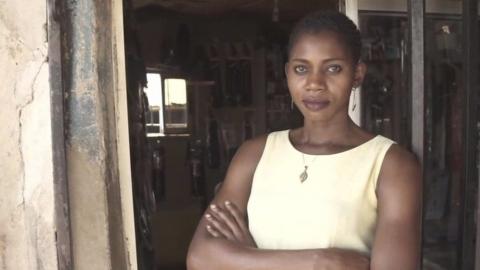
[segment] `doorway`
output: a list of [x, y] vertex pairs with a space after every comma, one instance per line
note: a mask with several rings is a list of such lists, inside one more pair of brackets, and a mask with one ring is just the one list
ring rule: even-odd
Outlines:
[[[290, 7], [258, 4], [241, 5], [241, 1], [203, 1], [212, 5], [202, 7], [187, 1], [133, 1], [125, 1], [126, 47], [131, 162], [133, 175], [136, 233], [140, 269], [184, 269], [184, 254], [198, 217], [213, 194], [216, 184], [221, 180], [230, 157], [240, 143], [250, 136], [295, 125], [299, 118], [284, 118], [289, 105], [282, 73], [277, 70], [285, 56], [282, 46], [291, 23], [310, 9], [337, 8], [336, 3], [310, 1]], [[477, 166], [478, 124], [475, 78], [478, 72], [478, 55], [468, 52], [479, 43], [471, 42], [476, 34], [478, 15], [467, 12], [476, 10], [475, 0], [448, 2], [461, 9], [455, 17], [438, 14], [426, 18], [427, 56], [432, 60], [426, 68], [427, 81], [425, 120], [425, 164], [429, 183], [433, 185], [432, 202], [427, 201], [426, 217], [429, 221], [426, 243], [433, 245], [423, 254], [437, 264], [434, 269], [470, 269], [475, 259], [475, 239], [477, 235], [475, 219], [478, 170]], [[397, 81], [401, 65], [401, 50], [373, 40], [371, 46], [384, 49], [373, 51], [370, 60], [377, 61], [379, 53], [390, 60], [384, 71], [380, 63], [378, 70], [398, 74], [380, 82], [376, 88], [383, 96], [374, 102], [390, 109], [381, 111], [372, 105], [366, 105], [365, 123], [379, 133], [386, 132], [408, 143], [404, 136], [416, 131], [405, 132], [403, 121], [411, 114], [394, 96], [399, 93], [391, 87], [391, 81]], [[411, 20], [413, 15], [400, 11], [381, 18], [384, 14], [360, 13], [360, 26], [364, 22], [397, 28], [400, 38], [405, 28], [405, 17]], [[84, 108], [106, 108], [100, 104], [83, 104], [70, 112], [68, 122], [85, 113]], [[107, 34], [108, 28], [81, 28], [91, 35]], [[60, 220], [75, 223], [90, 220], [69, 218], [60, 209], [57, 214]], [[77, 230], [69, 234], [68, 228], [58, 237], [85, 239]], [[72, 2], [69, 10], [75, 12], [92, 10]], [[92, 86], [91, 92], [107, 89], [118, 89], [113, 85]], [[60, 61], [63, 51], [50, 45], [59, 55], [49, 55], [49, 59]], [[168, 96], [169, 89], [183, 89], [183, 94], [177, 97]], [[105, 234], [102, 225], [99, 231], [88, 230], [91, 238]], [[162, 94], [150, 98], [147, 93], [154, 88]], [[61, 105], [65, 90], [58, 85], [59, 101]], [[65, 74], [66, 78], [83, 78], [83, 74]], [[69, 130], [69, 135], [86, 136], [78, 130]], [[106, 179], [99, 174], [94, 180], [103, 185]], [[108, 6], [101, 6], [101, 15], [112, 11]], [[90, 56], [73, 63], [84, 66]], [[384, 30], [362, 31], [375, 36]], [[111, 51], [104, 50], [102, 56], [112, 57]], [[56, 194], [67, 201], [66, 191]], [[77, 194], [76, 198], [90, 198], [88, 194]], [[103, 24], [109, 17], [97, 15]], [[67, 37], [81, 38], [65, 30]], [[81, 252], [92, 254], [85, 244]], [[251, 81], [245, 85], [232, 83], [238, 81]], [[85, 204], [77, 204], [73, 209], [85, 208]], [[58, 134], [63, 134], [65, 128], [58, 126]], [[112, 203], [111, 209], [119, 210], [118, 204]], [[113, 100], [111, 91], [104, 99]], [[379, 81], [372, 77], [372, 87]], [[90, 18], [82, 14], [73, 18]], [[61, 22], [72, 23], [68, 17]], [[99, 130], [104, 132], [104, 126], [99, 125]], [[447, 126], [448, 132], [439, 132]], [[92, 73], [97, 70], [81, 69]], [[389, 35], [393, 42], [396, 35]]]
[[[201, 4], [190, 1], [148, 1], [130, 0], [125, 8], [127, 76], [131, 156], [139, 269], [183, 269], [188, 245], [196, 225], [207, 203], [211, 200], [216, 186], [222, 179], [233, 153], [243, 141], [258, 134], [293, 127], [301, 123], [301, 115], [290, 112], [290, 101], [282, 71], [285, 60], [285, 47], [289, 30], [295, 20], [314, 9], [338, 9], [337, 1], [296, 1], [291, 6], [284, 1], [251, 1], [248, 5], [238, 1], [206, 1]], [[463, 214], [464, 156], [461, 127], [453, 124], [463, 122], [461, 109], [465, 98], [458, 89], [461, 78], [461, 54], [452, 43], [451, 36], [456, 35], [456, 42], [461, 39], [461, 17], [435, 14], [427, 17], [426, 23], [427, 41], [426, 91], [425, 146], [426, 181], [429, 188], [425, 208], [424, 269], [452, 269], [460, 264]], [[411, 97], [407, 78], [408, 14], [404, 12], [381, 12], [359, 11], [359, 24], [367, 47], [363, 53], [371, 67], [363, 92], [362, 121], [365, 128], [393, 139], [408, 148], [411, 140]], [[182, 93], [181, 97], [170, 97], [169, 88]]]
[[186, 253], [195, 228], [208, 202], [212, 199], [216, 187], [223, 179], [230, 159], [242, 142], [259, 134], [299, 126], [302, 120], [300, 113], [292, 111], [283, 69], [289, 32], [294, 22], [312, 10], [329, 9], [338, 10], [337, 1], [330, 0], [324, 1], [225, 1], [147, 1], [130, 0], [125, 5], [125, 33], [132, 178], [133, 182], [138, 264], [140, 269], [185, 270]]

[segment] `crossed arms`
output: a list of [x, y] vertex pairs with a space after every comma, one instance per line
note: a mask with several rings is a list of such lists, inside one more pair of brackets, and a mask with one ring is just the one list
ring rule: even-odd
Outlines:
[[388, 151], [382, 166], [377, 186], [378, 208], [378, 221], [372, 251], [370, 258], [354, 251], [331, 248], [325, 249], [295, 250], [270, 250], [258, 249], [248, 230], [246, 219], [246, 211], [253, 175], [264, 148], [266, 137], [260, 137], [244, 143], [233, 159], [222, 186], [212, 203], [203, 216], [197, 228], [190, 246], [187, 259], [187, 270], [291, 270], [305, 269], [318, 270], [362, 270], [366, 269], [379, 270], [412, 270], [417, 269], [420, 251], [421, 195], [421, 174], [419, 166], [412, 155], [395, 144]]

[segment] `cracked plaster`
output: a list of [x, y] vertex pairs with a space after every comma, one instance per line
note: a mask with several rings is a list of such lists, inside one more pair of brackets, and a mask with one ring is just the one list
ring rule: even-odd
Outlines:
[[50, 98], [45, 25], [46, 21], [46, 1], [34, 1], [22, 0], [16, 1], [0, 0], [0, 65], [2, 69], [2, 84], [0, 84], [0, 99], [2, 106], [0, 113], [0, 143], [2, 147], [0, 154], [0, 225], [0, 270], [57, 269], [56, 258], [54, 216], [51, 127], [50, 122]]

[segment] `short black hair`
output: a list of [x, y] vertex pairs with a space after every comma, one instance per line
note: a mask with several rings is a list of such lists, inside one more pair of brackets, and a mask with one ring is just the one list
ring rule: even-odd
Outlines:
[[307, 15], [295, 25], [290, 35], [288, 45], [288, 54], [290, 55], [291, 50], [301, 35], [306, 34], [315, 34], [324, 31], [330, 31], [335, 33], [343, 40], [344, 44], [350, 52], [352, 57], [353, 63], [356, 64], [360, 59], [362, 46], [361, 41], [361, 34], [354, 22], [345, 15], [339, 12], [333, 11], [318, 11]]

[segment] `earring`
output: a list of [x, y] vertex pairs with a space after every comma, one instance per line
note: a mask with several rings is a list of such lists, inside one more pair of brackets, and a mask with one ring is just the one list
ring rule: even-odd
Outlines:
[[291, 111], [295, 110], [294, 109], [294, 106], [293, 97], [291, 100]]
[[353, 95], [353, 99], [352, 112], [354, 112], [356, 108], [356, 94], [357, 90], [356, 92], [357, 88], [355, 87], [352, 88], [353, 93], [354, 97]]

